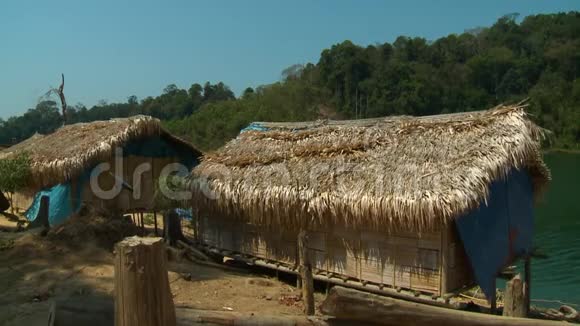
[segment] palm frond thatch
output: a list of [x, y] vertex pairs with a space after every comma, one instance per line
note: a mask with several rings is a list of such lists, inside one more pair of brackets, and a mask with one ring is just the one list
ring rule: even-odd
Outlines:
[[303, 226], [342, 224], [350, 227], [374, 229], [406, 228], [416, 230], [430, 229], [435, 226], [446, 223], [479, 206], [481, 202], [489, 198], [489, 186], [495, 180], [506, 177], [512, 169], [527, 169], [533, 180], [534, 193], [539, 193], [551, 176], [542, 160], [540, 142], [544, 132], [527, 118], [524, 107], [520, 105], [505, 106], [501, 105], [490, 110], [424, 117], [393, 117], [348, 121], [326, 121], [295, 123], [256, 123], [268, 131], [246, 131], [214, 153], [208, 155], [193, 171], [191, 181], [194, 203], [203, 214], [241, 218], [260, 225], [287, 228], [297, 228]]
[[67, 181], [82, 174], [87, 169], [102, 161], [107, 161], [112, 158], [117, 147], [121, 147], [130, 141], [151, 136], [159, 136], [181, 147], [194, 152], [198, 156], [202, 155], [192, 145], [181, 139], [172, 135], [163, 129], [159, 120], [148, 116], [136, 116], [128, 118], [123, 118], [62, 126], [52, 134], [42, 135], [37, 134], [22, 142], [6, 149], [0, 151], [0, 159], [23, 152], [28, 153], [31, 163], [31, 171], [32, 177], [29, 188], [39, 189]]

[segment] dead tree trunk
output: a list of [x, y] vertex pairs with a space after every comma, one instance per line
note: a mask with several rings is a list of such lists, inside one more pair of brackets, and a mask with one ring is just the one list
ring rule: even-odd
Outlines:
[[314, 291], [313, 288], [313, 279], [311, 263], [309, 257], [307, 247], [308, 238], [306, 230], [301, 230], [298, 237], [299, 265], [300, 274], [302, 286], [302, 297], [303, 295], [305, 313], [308, 315], [314, 315], [315, 313]]
[[506, 283], [506, 288], [504, 298], [504, 303], [503, 316], [518, 317], [524, 317], [527, 315], [523, 284], [520, 274], [516, 275], [516, 276]]
[[60, 99], [62, 108], [63, 124], [64, 125], [66, 125], [67, 121], [67, 105], [64, 93], [64, 74], [61, 74], [62, 80], [62, 82], [60, 86], [56, 91]]
[[148, 238], [130, 237], [116, 244], [115, 249], [115, 326], [176, 326], [175, 310], [169, 285], [167, 270], [167, 260], [163, 238]]
[[535, 326], [544, 325], [560, 325], [562, 324], [550, 321], [521, 318], [510, 318], [480, 313], [466, 312], [420, 304], [372, 294], [342, 287], [333, 287], [328, 296], [321, 306], [322, 313], [336, 318], [340, 320], [349, 320], [355, 323], [363, 324], [374, 323], [382, 325], [413, 325], [417, 326], [424, 325], [444, 325], [453, 326], [472, 325], [487, 326], [512, 325], [516, 326], [525, 325]]

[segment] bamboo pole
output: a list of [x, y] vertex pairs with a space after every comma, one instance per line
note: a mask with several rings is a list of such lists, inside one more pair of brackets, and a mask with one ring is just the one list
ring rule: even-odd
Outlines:
[[307, 248], [308, 238], [306, 230], [301, 230], [298, 237], [298, 244], [300, 268], [300, 274], [302, 285], [302, 292], [305, 308], [305, 313], [308, 315], [315, 315], [315, 309], [312, 268], [309, 257]]

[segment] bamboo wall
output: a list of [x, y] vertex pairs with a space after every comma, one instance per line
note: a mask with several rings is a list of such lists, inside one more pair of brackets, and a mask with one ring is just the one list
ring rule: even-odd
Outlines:
[[[140, 164], [145, 163], [151, 164], [151, 169], [141, 175], [141, 193], [139, 198], [135, 198], [131, 191], [124, 189], [115, 197], [111, 199], [103, 199], [103, 194], [98, 190], [91, 188], [89, 180], [80, 185], [82, 188], [80, 201], [100, 212], [131, 212], [150, 211], [154, 209], [154, 196], [156, 188], [156, 183], [163, 168], [169, 164], [179, 162], [179, 158], [170, 157], [166, 158], [157, 158], [133, 156], [123, 157], [123, 170], [120, 175], [127, 184], [134, 186], [134, 171]], [[34, 198], [34, 194], [14, 193], [14, 207], [22, 213], [29, 208]], [[112, 189], [115, 183], [115, 178], [107, 173], [102, 173], [98, 178], [98, 183], [101, 189], [105, 191]], [[76, 196], [78, 192], [78, 178], [71, 180], [71, 203], [74, 208], [79, 204]], [[116, 174], [116, 169], [115, 164], [111, 160], [111, 173]]]
[[[328, 230], [313, 230], [308, 232], [308, 250], [313, 268], [329, 272], [339, 276], [380, 284], [394, 288], [402, 288], [440, 295], [472, 283], [472, 274], [468, 267], [468, 261], [452, 225], [443, 229], [421, 234], [409, 232], [400, 232], [388, 234], [371, 231], [356, 231], [338, 227]], [[286, 264], [292, 267], [296, 266], [297, 240], [297, 233], [287, 233], [261, 229], [255, 226], [225, 219], [204, 217], [201, 222], [200, 231], [203, 242], [207, 245], [277, 262]]]
[[[102, 199], [102, 194], [98, 191], [94, 191], [88, 182], [83, 185], [82, 200], [85, 204], [92, 206], [99, 211], [112, 211], [129, 212], [150, 211], [154, 209], [154, 196], [157, 185], [156, 184], [163, 168], [169, 164], [179, 162], [179, 159], [171, 157], [165, 158], [157, 158], [134, 156], [129, 156], [123, 158], [123, 170], [120, 174], [125, 182], [131, 186], [135, 186], [138, 183], [134, 179], [134, 170], [143, 163], [150, 163], [152, 168], [141, 175], [140, 197], [136, 198], [132, 192], [124, 188], [119, 195], [112, 199]], [[115, 183], [115, 178], [107, 173], [102, 173], [99, 177], [98, 182], [101, 189], [106, 191], [112, 189]], [[114, 162], [110, 162], [111, 166], [111, 173], [116, 174], [116, 169]]]

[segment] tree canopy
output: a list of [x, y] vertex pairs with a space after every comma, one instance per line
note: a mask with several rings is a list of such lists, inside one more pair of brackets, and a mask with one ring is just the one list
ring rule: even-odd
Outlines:
[[[189, 140], [202, 149], [212, 150], [234, 136], [250, 122], [262, 120], [276, 121], [327, 118], [361, 118], [391, 115], [426, 115], [485, 109], [503, 102], [514, 102], [529, 98], [529, 112], [537, 123], [553, 132], [551, 146], [579, 149], [580, 143], [580, 12], [529, 16], [518, 22], [518, 14], [511, 14], [501, 17], [492, 27], [472, 29], [461, 34], [453, 34], [431, 41], [416, 37], [399, 36], [393, 43], [359, 46], [348, 40], [323, 50], [317, 63], [297, 64], [283, 69], [280, 82], [255, 88], [248, 87], [238, 99], [224, 83], [194, 84], [187, 90], [169, 84], [159, 96], [140, 100], [133, 96], [128, 97], [127, 103], [101, 104], [88, 109], [80, 104], [69, 108], [68, 121], [72, 123], [144, 114], [162, 119], [170, 130]], [[8, 144], [23, 140], [36, 132], [47, 133], [60, 126], [59, 113], [55, 101], [43, 101], [22, 116], [0, 121], [0, 143]]]

